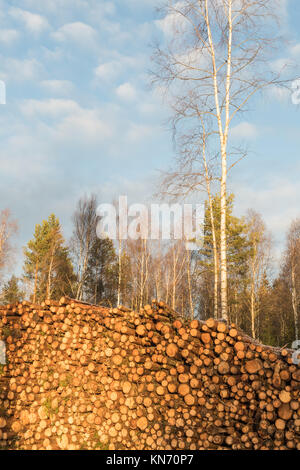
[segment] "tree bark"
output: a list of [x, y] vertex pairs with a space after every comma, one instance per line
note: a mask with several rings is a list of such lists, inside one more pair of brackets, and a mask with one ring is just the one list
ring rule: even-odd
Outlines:
[[35, 269], [35, 275], [34, 288], [33, 299], [33, 303], [37, 302], [36, 301], [37, 286], [38, 270], [38, 262], [36, 262]]
[[298, 324], [298, 314], [297, 307], [298, 303], [297, 296], [296, 281], [294, 260], [292, 259], [291, 273], [292, 289], [292, 302], [294, 317], [295, 337], [296, 341], [297, 340], [299, 339]]

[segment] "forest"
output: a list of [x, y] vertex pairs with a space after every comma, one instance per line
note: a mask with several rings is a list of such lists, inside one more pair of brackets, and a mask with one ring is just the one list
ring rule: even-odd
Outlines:
[[[53, 214], [36, 226], [32, 238], [24, 248], [23, 276], [12, 275], [6, 282], [2, 282], [1, 303], [12, 303], [27, 299], [37, 304], [46, 299], [58, 299], [62, 296], [68, 296], [97, 305], [110, 306], [123, 305], [133, 309], [138, 309], [156, 299], [163, 301], [188, 319], [220, 318], [220, 272], [215, 270], [213, 238], [211, 220], [207, 201], [202, 228], [202, 239], [198, 241], [200, 249], [190, 250], [182, 240], [163, 241], [143, 239], [114, 240], [98, 238], [96, 233], [98, 200], [95, 194], [79, 199], [73, 215], [73, 235], [67, 242], [63, 235], [63, 229], [57, 217]], [[286, 236], [286, 245], [282, 255], [280, 265], [276, 265], [273, 254], [272, 234], [268, 230], [260, 214], [250, 209], [244, 217], [235, 217], [234, 212], [234, 194], [227, 197], [228, 224], [227, 229], [228, 251], [228, 293], [229, 319], [251, 336], [266, 344], [277, 346], [290, 345], [298, 335], [299, 321], [300, 269], [300, 219], [293, 220]], [[10, 267], [13, 254], [13, 237], [18, 227], [7, 209], [1, 213], [1, 242], [0, 263], [2, 272]], [[213, 207], [217, 252], [217, 267], [220, 263], [220, 198], [216, 196], [213, 200]]]

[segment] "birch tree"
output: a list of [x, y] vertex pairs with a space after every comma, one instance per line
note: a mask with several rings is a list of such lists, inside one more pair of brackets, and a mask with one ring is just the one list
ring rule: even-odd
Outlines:
[[93, 194], [89, 197], [84, 197], [79, 200], [73, 216], [73, 220], [74, 228], [71, 243], [78, 282], [77, 286], [76, 299], [81, 300], [83, 299], [84, 289], [83, 289], [86, 279], [89, 260], [96, 236], [97, 216], [96, 212], [97, 208], [97, 197]]
[[12, 248], [11, 241], [12, 237], [17, 233], [18, 227], [17, 223], [11, 219], [11, 215], [9, 210], [5, 209], [0, 212], [0, 272], [5, 268], [6, 268], [12, 252]]
[[297, 219], [292, 222], [288, 233], [287, 240], [287, 248], [285, 258], [285, 263], [284, 268], [290, 289], [294, 321], [295, 339], [298, 340], [299, 338], [299, 315], [300, 293], [300, 219]]
[[[176, 199], [181, 198], [185, 198], [194, 193], [199, 194], [205, 191], [208, 200], [213, 244], [214, 268], [214, 318], [218, 318], [219, 263], [218, 251], [217, 247], [216, 224], [213, 208], [213, 194], [216, 181], [214, 163], [215, 165], [215, 158], [208, 155], [207, 148], [208, 141], [211, 136], [206, 130], [202, 119], [201, 121], [201, 129], [200, 134], [196, 129], [191, 139], [191, 133], [183, 134], [179, 140], [177, 153], [178, 157], [177, 162], [177, 169], [165, 173], [161, 183], [161, 195], [165, 197], [170, 196]], [[194, 144], [196, 139], [197, 145]]]
[[204, 129], [209, 129], [212, 136], [211, 144], [214, 155], [218, 155], [219, 192], [221, 200], [220, 279], [221, 301], [221, 312], [223, 319], [228, 320], [227, 279], [226, 201], [228, 171], [245, 155], [237, 155], [230, 141], [231, 130], [240, 111], [244, 111], [249, 100], [259, 91], [270, 85], [281, 85], [280, 74], [272, 71], [269, 59], [277, 41], [275, 33], [278, 29], [275, 14], [282, 2], [278, 0], [186, 0], [176, 1], [168, 0], [161, 9], [162, 19], [157, 23], [165, 33], [165, 39], [161, 46], [156, 46], [153, 58], [154, 62], [153, 83], [160, 86], [168, 98], [168, 103], [171, 108], [171, 123], [176, 139], [183, 135], [190, 136], [190, 145], [199, 146], [204, 134]]
[[248, 237], [250, 245], [249, 267], [250, 301], [251, 333], [253, 338], [257, 338], [257, 329], [256, 320], [259, 314], [259, 295], [267, 272], [270, 264], [270, 258], [271, 238], [269, 234], [267, 233], [265, 225], [260, 215], [253, 210], [249, 210], [247, 216], [246, 221], [249, 228], [248, 233]]

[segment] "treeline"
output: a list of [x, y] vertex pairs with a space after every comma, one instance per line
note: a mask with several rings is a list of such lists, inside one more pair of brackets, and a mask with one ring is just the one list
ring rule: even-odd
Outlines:
[[[73, 215], [73, 235], [67, 243], [64, 238], [61, 225], [54, 213], [40, 224], [36, 225], [33, 237], [24, 248], [23, 276], [19, 279], [13, 275], [2, 287], [1, 302], [11, 303], [20, 301], [26, 297], [36, 303], [46, 299], [56, 299], [63, 295], [92, 303], [111, 306], [122, 304], [137, 309], [148, 303], [154, 298], [165, 301], [175, 310], [182, 312], [189, 318], [221, 318], [220, 273], [220, 198], [216, 196], [206, 203], [202, 231], [202, 239], [196, 241], [197, 249], [190, 250], [190, 245], [181, 240], [159, 241], [141, 239], [115, 240], [97, 238], [96, 229], [98, 219], [96, 211], [98, 203], [93, 195], [79, 200]], [[234, 216], [234, 198], [231, 194], [227, 199], [228, 309], [228, 318], [252, 336], [267, 344], [283, 346], [291, 344], [298, 336], [299, 324], [300, 266], [300, 219], [293, 222], [287, 235], [286, 249], [282, 256], [281, 265], [276, 276], [274, 276], [274, 262], [272, 258], [272, 240], [260, 215], [251, 209], [243, 218]], [[10, 221], [9, 211], [3, 211], [0, 220], [0, 268], [4, 268], [8, 261], [11, 248], [10, 240], [16, 229], [16, 223]]]

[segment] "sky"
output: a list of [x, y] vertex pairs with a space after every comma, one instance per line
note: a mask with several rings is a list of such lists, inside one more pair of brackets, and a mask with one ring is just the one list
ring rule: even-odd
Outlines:
[[[22, 262], [22, 248], [33, 235], [35, 225], [54, 212], [60, 219], [66, 240], [70, 237], [72, 230], [71, 218], [77, 202], [82, 195], [97, 192], [101, 202], [109, 202], [120, 195], [128, 195], [130, 201], [139, 202], [151, 199], [160, 171], [171, 166], [174, 153], [171, 137], [165, 126], [168, 110], [159, 93], [150, 88], [148, 71], [151, 67], [151, 44], [166, 33], [165, 23], [159, 20], [155, 7], [157, 0], [54, 0], [42, 2], [38, 0], [0, 0], [0, 78], [6, 85], [6, 105], [0, 105], [0, 209], [9, 208], [19, 225], [19, 232], [15, 242], [19, 253], [15, 267], [18, 275]], [[300, 135], [300, 105], [293, 104], [289, 89], [284, 94], [274, 88], [258, 100], [242, 118], [234, 123], [233, 135], [244, 142], [249, 150], [247, 157], [229, 174], [229, 190], [236, 194], [236, 214], [243, 215], [249, 207], [260, 212], [273, 236], [277, 255], [283, 249], [285, 233], [292, 219], [300, 215], [299, 151]], [[282, 20], [289, 41], [283, 43], [277, 61], [292, 61], [297, 65], [300, 61], [300, 0], [282, 0]]]

